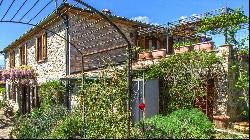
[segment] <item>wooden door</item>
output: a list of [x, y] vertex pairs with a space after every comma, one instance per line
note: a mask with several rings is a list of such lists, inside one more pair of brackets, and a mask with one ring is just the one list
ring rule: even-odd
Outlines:
[[209, 79], [206, 84], [205, 87], [206, 85], [206, 90], [207, 94], [204, 96], [200, 97], [196, 97], [195, 103], [195, 107], [198, 108], [207, 115], [210, 120], [212, 120], [213, 116], [213, 108], [214, 92], [214, 81], [213, 79]]
[[22, 114], [24, 114], [30, 112], [31, 108], [30, 105], [31, 107], [30, 96], [30, 87], [25, 85], [23, 85], [21, 89], [21, 110]]

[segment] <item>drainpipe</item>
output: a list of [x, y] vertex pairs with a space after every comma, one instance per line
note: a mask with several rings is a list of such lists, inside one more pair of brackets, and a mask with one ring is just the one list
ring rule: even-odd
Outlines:
[[[68, 15], [66, 13], [62, 15], [61, 15], [59, 11], [58, 13], [61, 17], [63, 20], [65, 27], [65, 40], [66, 38], [65, 43], [66, 58], [65, 63], [66, 61], [66, 76], [69, 75], [69, 22]], [[69, 93], [69, 84], [70, 84], [68, 80], [66, 80], [66, 105], [68, 109], [70, 108]]]
[[[65, 21], [64, 19], [66, 28], [65, 33], [65, 34], [66, 42], [65, 40], [66, 52], [66, 75], [69, 75], [69, 24], [68, 15], [65, 15]], [[66, 82], [66, 94], [67, 100], [66, 98], [67, 106], [68, 110], [70, 107], [70, 103], [69, 96], [70, 98], [69, 89], [69, 84], [70, 84], [68, 80]]]

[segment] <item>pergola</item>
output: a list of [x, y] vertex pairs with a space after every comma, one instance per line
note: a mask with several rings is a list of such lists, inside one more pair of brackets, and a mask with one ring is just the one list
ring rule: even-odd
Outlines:
[[[141, 36], [147, 36], [151, 35], [162, 34], [166, 36], [167, 42], [167, 47], [169, 47], [168, 43], [169, 37], [173, 37], [175, 39], [181, 38], [185, 40], [194, 39], [200, 38], [203, 34], [197, 31], [197, 30], [201, 25], [202, 20], [206, 18], [210, 18], [222, 15], [223, 14], [231, 14], [236, 12], [236, 10], [231, 8], [226, 7], [222, 7], [224, 8], [221, 8], [206, 12], [205, 13], [197, 14], [191, 16], [176, 20], [177, 21], [167, 22], [166, 24], [160, 25], [152, 25], [151, 27], [147, 28], [138, 28], [138, 35]], [[245, 23], [240, 23], [240, 25], [242, 28], [243, 29], [247, 29], [249, 28], [249, 24], [244, 22]], [[219, 28], [218, 26], [213, 26], [214, 29]], [[227, 42], [227, 36], [225, 36], [225, 42]]]

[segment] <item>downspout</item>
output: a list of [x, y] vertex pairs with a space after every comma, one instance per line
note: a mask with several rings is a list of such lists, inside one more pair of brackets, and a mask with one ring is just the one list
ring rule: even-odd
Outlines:
[[[66, 53], [66, 75], [69, 75], [69, 23], [68, 16], [69, 15], [65, 14], [65, 18], [64, 20], [66, 28], [65, 32], [65, 36], [66, 40], [65, 39]], [[70, 84], [68, 80], [66, 80], [66, 97], [67, 107], [69, 110], [70, 106], [70, 98], [69, 100], [70, 96], [69, 89], [69, 84]]]
[[69, 75], [69, 31], [68, 27], [69, 29], [69, 24], [68, 15], [65, 15], [65, 19], [64, 20], [66, 28], [65, 26], [66, 30], [65, 31], [65, 35], [66, 41], [65, 39], [66, 53], [66, 75]]
[[[69, 19], [67, 14], [66, 13], [62, 15], [61, 15], [59, 11], [58, 12], [58, 13], [61, 17], [62, 18], [65, 25], [65, 44], [66, 58], [65, 63], [66, 61], [66, 68], [65, 73], [66, 71], [66, 76], [69, 75]], [[70, 81], [66, 80], [66, 94], [65, 92], [66, 96], [65, 95], [66, 102], [66, 106], [69, 110], [70, 106], [69, 93], [69, 82]]]

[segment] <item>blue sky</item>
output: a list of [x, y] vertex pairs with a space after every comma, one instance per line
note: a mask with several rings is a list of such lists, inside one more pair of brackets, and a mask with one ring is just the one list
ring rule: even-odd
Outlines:
[[[176, 20], [182, 16], [189, 16], [193, 14], [197, 14], [206, 12], [211, 10], [216, 9], [227, 6], [233, 8], [237, 8], [242, 7], [246, 15], [249, 15], [249, 0], [84, 0], [84, 1], [100, 10], [105, 8], [110, 9], [113, 14], [126, 17], [130, 19], [139, 19], [146, 22], [162, 24], [166, 23], [170, 21]], [[9, 44], [16, 39], [31, 27], [31, 26], [9, 23], [4, 23], [0, 22], [0, 51]], [[27, 16], [24, 17], [22, 21], [29, 21], [30, 18], [34, 17], [37, 12], [37, 10], [46, 5], [50, 0], [41, 0]], [[16, 0], [8, 13], [3, 20], [10, 20], [16, 12], [19, 7], [21, 6], [21, 2], [26, 0]], [[46, 15], [53, 11], [55, 6], [52, 2], [45, 11], [41, 12], [31, 23], [35, 23], [42, 19]], [[21, 15], [27, 12], [29, 10], [25, 6], [30, 7], [38, 0], [28, 0], [26, 4], [21, 10], [16, 16], [13, 20], [19, 21]], [[3, 1], [0, 7], [0, 21], [7, 9], [11, 5], [12, 0], [3, 0]], [[2, 55], [0, 57], [0, 65], [4, 64]], [[63, 1], [59, 0], [57, 1]]]

